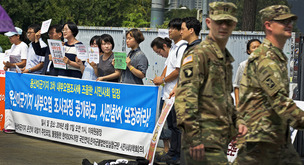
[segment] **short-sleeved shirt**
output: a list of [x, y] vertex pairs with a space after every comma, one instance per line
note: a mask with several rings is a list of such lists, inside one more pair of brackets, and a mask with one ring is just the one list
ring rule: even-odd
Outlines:
[[[58, 75], [63, 76], [78, 78], [81, 78], [82, 76], [82, 72], [81, 74], [80, 68], [76, 68], [68, 64], [67, 65], [67, 70], [61, 69], [58, 71]], [[73, 45], [68, 45], [66, 41], [64, 45], [65, 56], [70, 60], [75, 62], [75, 59], [77, 55], [76, 49], [75, 45], [78, 44], [82, 44], [82, 42], [79, 42]]]
[[[99, 59], [98, 70], [98, 76], [100, 77], [109, 75], [115, 72], [115, 69], [113, 65], [112, 66], [112, 62], [114, 58], [114, 54], [112, 53], [110, 57], [108, 59], [104, 60], [103, 59], [103, 55], [101, 55]], [[105, 80], [107, 81], [114, 82], [118, 82], [119, 78], [115, 78], [117, 79], [109, 80]]]
[[[131, 65], [135, 68], [139, 70], [145, 75], [148, 68], [148, 60], [144, 53], [141, 51], [140, 47], [139, 47], [135, 49], [130, 51], [128, 55], [128, 56], [131, 60]], [[143, 82], [141, 78], [139, 78], [132, 73], [127, 66], [126, 70], [122, 70], [120, 82], [122, 83], [135, 84], [142, 84], [143, 86]]]
[[263, 43], [250, 55], [241, 80], [240, 93], [240, 100], [237, 109], [243, 117], [249, 130], [245, 137], [247, 142], [267, 142], [277, 144], [283, 144], [290, 143], [290, 135], [289, 125], [296, 129], [304, 129], [304, 111], [297, 107], [293, 100], [289, 96], [289, 83], [287, 63], [288, 63], [288, 59], [281, 49], [274, 46], [268, 39], [264, 39]]
[[[45, 57], [37, 55], [34, 50], [31, 42], [29, 45], [28, 52], [28, 56], [25, 69], [29, 69], [41, 63], [44, 63]], [[47, 46], [43, 40], [41, 39], [39, 39], [39, 41], [41, 48], [47, 47]], [[34, 74], [40, 74], [42, 73], [42, 69], [32, 72]]]
[[246, 61], [241, 62], [237, 70], [235, 79], [234, 80], [233, 86], [236, 88], [239, 88], [241, 79], [244, 71], [244, 69], [248, 60], [244, 60]]
[[[178, 43], [172, 45], [172, 46], [170, 49], [167, 60], [166, 60], [165, 64], [167, 67], [166, 73], [165, 77], [171, 74], [175, 69], [180, 68], [180, 65], [182, 57], [184, 52], [187, 47], [186, 43], [188, 42], [184, 40], [180, 40]], [[165, 83], [165, 84], [163, 88], [163, 92], [162, 99], [164, 100], [168, 98], [171, 91], [172, 91], [174, 87], [177, 82], [178, 78], [177, 78], [172, 81]], [[178, 53], [177, 51], [178, 49]], [[182, 45], [183, 44], [185, 45]]]
[[[10, 52], [9, 50], [10, 63], [18, 63], [22, 61], [22, 59], [27, 59], [28, 49], [28, 45], [27, 47], [26, 43], [22, 42], [21, 43], [17, 45], [13, 44], [11, 47]], [[15, 67], [13, 68], [8, 69], [11, 71], [15, 71], [16, 69]]]

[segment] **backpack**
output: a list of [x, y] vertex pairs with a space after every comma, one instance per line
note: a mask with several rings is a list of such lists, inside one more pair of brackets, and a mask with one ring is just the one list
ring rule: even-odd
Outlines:
[[182, 43], [184, 44], [181, 44], [178, 48], [176, 52], [176, 58], [178, 55], [179, 49], [183, 46], [188, 44], [186, 43]]

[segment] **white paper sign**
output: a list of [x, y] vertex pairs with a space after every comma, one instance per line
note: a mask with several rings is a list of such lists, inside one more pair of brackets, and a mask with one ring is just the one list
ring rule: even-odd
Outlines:
[[167, 29], [158, 29], [158, 37], [164, 38], [167, 37], [169, 38], [169, 30]]
[[43, 34], [47, 32], [48, 32], [48, 30], [50, 26], [52, 19], [50, 19], [42, 22], [41, 31], [40, 33]]
[[16, 65], [15, 65], [17, 73], [22, 73], [21, 69]]
[[97, 64], [98, 62], [99, 64], [99, 51], [98, 47], [89, 47], [88, 49], [89, 61], [90, 63], [93, 62]]
[[52, 56], [52, 60], [55, 68], [64, 69], [66, 69], [66, 65], [63, 60], [64, 56], [65, 56], [63, 50], [62, 42], [60, 40], [56, 40], [48, 39], [49, 48]]
[[[5, 56], [5, 53], [0, 53], [0, 70], [4, 70], [3, 67], [4, 69], [4, 64], [3, 64]], [[1, 76], [0, 75], [0, 77], [1, 77]]]
[[83, 60], [81, 61], [86, 61], [88, 58], [88, 56], [85, 45], [81, 44], [75, 44], [77, 54], [77, 58]]
[[6, 50], [5, 52], [3, 61], [7, 62], [11, 60], [9, 60], [10, 56], [10, 49]]

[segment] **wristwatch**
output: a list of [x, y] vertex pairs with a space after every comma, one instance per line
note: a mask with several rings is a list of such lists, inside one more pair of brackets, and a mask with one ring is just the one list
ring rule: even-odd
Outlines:
[[161, 80], [163, 80], [163, 84], [167, 83], [165, 81], [165, 77]]
[[31, 73], [31, 68], [27, 69], [29, 70], [29, 73]]

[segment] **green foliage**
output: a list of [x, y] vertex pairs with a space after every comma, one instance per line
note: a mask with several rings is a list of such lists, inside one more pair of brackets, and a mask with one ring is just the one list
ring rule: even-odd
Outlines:
[[123, 21], [129, 21], [133, 20], [135, 22], [128, 22], [132, 25], [141, 27], [149, 25], [150, 18], [151, 4], [151, 0], [104, 0], [91, 0], [87, 1], [79, 0], [42, 0], [38, 1], [34, 0], [6, 0], [1, 2], [2, 7], [6, 10], [16, 26], [20, 27], [25, 30], [26, 30], [29, 25], [34, 23], [41, 24], [41, 22], [52, 18], [52, 24], [62, 24], [65, 22], [70, 21], [74, 22], [78, 25], [93, 26], [109, 26], [120, 27], [123, 25]]
[[122, 26], [125, 27], [135, 28], [136, 27], [149, 27], [150, 23], [149, 21], [150, 19], [151, 8], [146, 5], [152, 6], [151, 5], [151, 1], [150, 3], [146, 0], [146, 3], [138, 4], [135, 9], [129, 10], [125, 15], [123, 23], [122, 21]]
[[168, 21], [169, 21], [174, 18], [178, 18], [191, 17], [196, 17], [197, 15], [197, 10], [195, 9], [189, 10], [191, 9], [186, 8], [188, 9], [173, 9], [169, 11], [168, 10], [165, 14], [165, 19], [163, 20]]
[[[52, 24], [62, 24], [68, 21], [74, 22], [78, 25], [87, 26], [102, 26], [119, 27], [123, 26], [128, 27], [148, 27], [150, 24], [151, 0], [101, 0], [91, 0], [87, 1], [81, 0], [39, 0], [41, 1], [33, 0], [0, 0], [1, 4], [13, 21], [15, 26], [19, 27], [26, 31], [28, 26], [35, 23], [41, 25], [42, 21], [52, 19]], [[8, 40], [7, 37], [0, 35], [0, 44], [3, 49], [9, 49], [11, 45]]]
[[11, 45], [10, 41], [9, 41], [8, 37], [4, 36], [5, 35], [0, 35], [0, 45], [2, 48], [4, 53], [6, 51], [4, 50], [10, 49]]
[[186, 8], [188, 9], [173, 9], [169, 11], [166, 11], [165, 14], [164, 23], [161, 25], [157, 25], [156, 29], [157, 28], [165, 29], [168, 28], [168, 25], [171, 19], [172, 20], [174, 18], [179, 18], [192, 17], [196, 17], [197, 15], [197, 10], [195, 9], [190, 10], [190, 9]]

